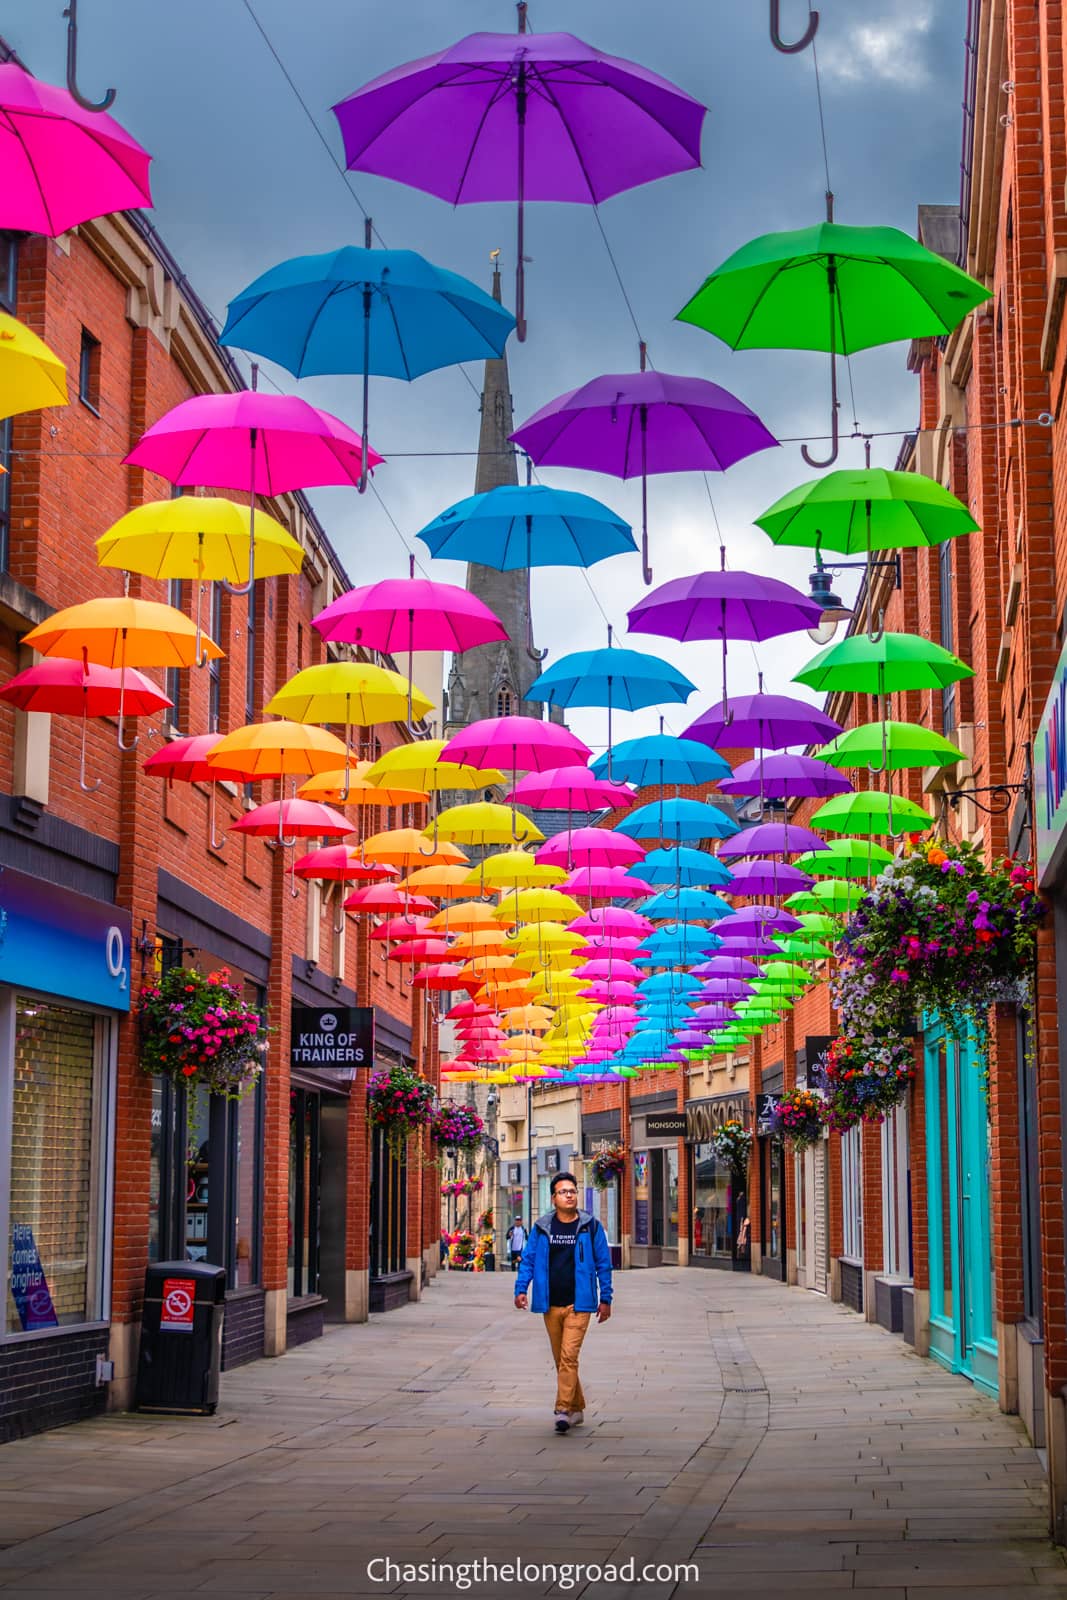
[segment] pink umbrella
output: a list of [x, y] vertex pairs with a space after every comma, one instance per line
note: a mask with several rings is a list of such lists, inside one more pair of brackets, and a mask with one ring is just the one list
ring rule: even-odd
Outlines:
[[586, 766], [569, 766], [538, 772], [530, 772], [518, 782], [508, 798], [525, 805], [549, 809], [565, 809], [569, 812], [591, 812], [628, 806], [636, 799], [636, 790], [625, 784], [611, 782], [599, 777]]
[[448, 942], [437, 939], [419, 938], [399, 942], [387, 953], [386, 960], [414, 964], [439, 962], [448, 954]]
[[371, 931], [370, 936], [372, 940], [386, 941], [394, 939], [406, 939], [420, 937], [425, 933], [429, 926], [430, 919], [420, 915], [392, 917]]
[[[575, 862], [583, 866], [625, 867], [642, 860], [647, 852], [638, 842], [612, 830], [591, 827], [557, 833], [538, 849], [535, 856], [539, 862], [571, 868]], [[641, 892], [641, 886], [631, 884], [631, 898]]]
[[588, 936], [609, 931], [643, 934], [653, 931], [654, 925], [650, 919], [627, 908], [615, 907], [605, 907], [577, 918], [567, 925], [570, 931]]
[[450, 1009], [448, 1013], [449, 1018], [457, 1020], [474, 1017], [493, 1017], [497, 1015], [493, 1008], [485, 1004], [468, 999], [459, 1003]]
[[[246, 782], [246, 774], [236, 770], [232, 771], [208, 764], [206, 756], [222, 739], [222, 734], [206, 734], [186, 737], [175, 740], [143, 762], [143, 769], [147, 774], [165, 778], [169, 783], [176, 779], [191, 782], [206, 782], [210, 784], [209, 833], [212, 849], [222, 849], [226, 842], [224, 835], [220, 840], [215, 838], [215, 782]], [[127, 680], [131, 677], [131, 669], [126, 668]]]
[[589, 983], [588, 987], [580, 991], [583, 997], [595, 1003], [605, 1004], [630, 1003], [638, 997], [639, 992], [632, 983], [613, 979]]
[[[514, 787], [520, 772], [541, 772], [569, 763], [587, 763], [591, 755], [591, 750], [565, 728], [557, 724], [516, 715], [478, 721], [461, 730], [444, 744], [439, 760], [486, 769], [497, 767], [512, 770]], [[512, 835], [516, 843], [522, 842], [515, 823], [513, 810]]]
[[[251, 498], [248, 584], [237, 587], [226, 584], [231, 593], [249, 593], [254, 577], [255, 496], [271, 497], [294, 489], [326, 485], [358, 485], [362, 469], [362, 448], [359, 436], [339, 419], [298, 397], [260, 393], [254, 389], [235, 393], [198, 395], [177, 404], [147, 430], [124, 462], [158, 474], [175, 484], [246, 490]], [[371, 450], [371, 467], [384, 459]]]
[[587, 962], [580, 969], [579, 974], [582, 978], [614, 980], [636, 983], [645, 975], [641, 969], [624, 960], [599, 959]]
[[0, 228], [56, 236], [91, 218], [122, 210], [152, 206], [148, 170], [152, 157], [102, 108], [83, 107], [70, 92], [40, 81], [13, 61], [0, 66], [0, 168], [4, 175], [0, 204]]
[[255, 807], [230, 826], [231, 830], [244, 832], [259, 837], [290, 835], [293, 843], [297, 837], [315, 837], [342, 836], [353, 831], [352, 822], [331, 806], [318, 802], [292, 798], [264, 803]]
[[79, 778], [80, 787], [87, 792], [95, 792], [104, 780], [87, 781], [85, 769], [87, 725], [89, 717], [117, 716], [124, 710], [134, 715], [146, 715], [172, 705], [171, 701], [153, 681], [134, 669], [126, 668], [125, 675], [118, 669], [72, 659], [53, 657], [41, 661], [10, 678], [0, 691], [0, 698], [20, 710], [55, 715], [75, 715], [82, 718]]
[[434, 901], [426, 897], [411, 894], [389, 884], [375, 884], [355, 891], [344, 902], [345, 909], [358, 913], [381, 914], [387, 911], [412, 912], [436, 912], [437, 907]]
[[334, 845], [307, 852], [294, 867], [295, 875], [309, 879], [320, 878], [335, 881], [369, 882], [395, 878], [399, 875], [397, 868], [377, 863], [366, 863], [360, 860], [359, 851], [344, 845]]
[[582, 897], [592, 900], [632, 900], [639, 897], [649, 886], [644, 884], [622, 866], [595, 866], [581, 867], [572, 872], [562, 886], [563, 891], [575, 897]]
[[451, 991], [465, 987], [464, 982], [459, 976], [462, 967], [456, 963], [439, 963], [422, 966], [413, 977], [413, 986], [438, 991]]
[[643, 941], [640, 935], [636, 933], [629, 934], [609, 931], [601, 931], [588, 936], [581, 952], [589, 959], [593, 959], [603, 954], [628, 959], [641, 947]]

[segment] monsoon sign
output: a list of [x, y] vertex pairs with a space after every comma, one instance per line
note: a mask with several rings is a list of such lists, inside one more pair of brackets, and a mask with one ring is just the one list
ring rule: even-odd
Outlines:
[[1037, 874], [1038, 886], [1045, 887], [1059, 872], [1060, 864], [1057, 858], [1067, 825], [1067, 648], [1058, 662], [1052, 687], [1036, 734], [1034, 754], [1034, 792]]

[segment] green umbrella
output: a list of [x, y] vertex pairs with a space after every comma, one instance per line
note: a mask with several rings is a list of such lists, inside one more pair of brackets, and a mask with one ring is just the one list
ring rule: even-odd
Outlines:
[[817, 883], [809, 890], [799, 892], [785, 899], [784, 906], [795, 914], [806, 912], [841, 914], [854, 910], [867, 891], [865, 887], [839, 878]]
[[848, 730], [814, 753], [817, 758], [838, 769], [849, 770], [865, 767], [874, 772], [933, 767], [947, 767], [965, 759], [963, 751], [933, 730], [916, 724], [888, 720], [867, 724]]
[[[919, 805], [903, 797], [876, 791], [857, 791], [850, 794], [835, 797], [823, 804], [809, 819], [809, 826], [820, 831], [847, 833], [868, 833], [881, 836], [899, 836], [906, 833], [925, 831], [934, 826], [934, 819]], [[815, 894], [821, 886], [815, 885]]]
[[803, 987], [811, 982], [811, 975], [802, 967], [785, 960], [775, 960], [766, 963], [763, 968], [763, 977], [753, 985], [758, 990], [765, 984], [776, 982], [799, 982]]
[[782, 954], [794, 961], [816, 961], [832, 958], [833, 950], [824, 943], [819, 940], [817, 936], [798, 933], [781, 942]]
[[820, 692], [832, 693], [839, 690], [883, 697], [889, 693], [920, 689], [941, 688], [975, 675], [973, 669], [950, 652], [916, 634], [886, 632], [875, 642], [863, 634], [851, 635], [820, 652], [793, 680]]
[[827, 849], [808, 853], [797, 861], [798, 869], [818, 878], [848, 878], [865, 879], [877, 874], [894, 859], [892, 852], [868, 839], [844, 839], [829, 841]]
[[764, 235], [747, 243], [714, 271], [678, 315], [678, 320], [689, 322], [719, 337], [732, 348], [812, 349], [831, 353], [832, 417], [832, 453], [826, 462], [817, 462], [805, 451], [810, 465], [830, 465], [838, 454], [838, 419], [836, 357], [897, 340], [936, 337], [951, 332], [970, 310], [990, 297], [990, 290], [907, 235], [891, 227], [849, 227], [832, 222], [832, 196], [828, 196], [829, 221], [802, 230]]
[[872, 550], [928, 547], [979, 529], [968, 508], [937, 481], [916, 473], [870, 467], [839, 470], [793, 488], [755, 520], [775, 544], [831, 550], [843, 555], [865, 554]]
[[803, 926], [803, 933], [799, 931], [791, 937], [799, 939], [803, 937], [828, 937], [836, 939], [839, 931], [838, 925], [834, 919], [824, 913], [798, 913], [798, 918]]

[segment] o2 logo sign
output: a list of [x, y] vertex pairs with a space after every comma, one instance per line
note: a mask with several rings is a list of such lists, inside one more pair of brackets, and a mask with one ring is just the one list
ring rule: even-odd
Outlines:
[[126, 945], [122, 930], [113, 924], [107, 930], [105, 937], [105, 959], [108, 973], [111, 978], [117, 980], [121, 990], [127, 990], [129, 982], [129, 970], [126, 955]]

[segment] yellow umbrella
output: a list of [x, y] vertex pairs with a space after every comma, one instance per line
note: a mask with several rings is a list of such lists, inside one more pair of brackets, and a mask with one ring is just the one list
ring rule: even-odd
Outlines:
[[469, 766], [439, 761], [445, 740], [421, 740], [410, 744], [402, 745], [384, 753], [373, 765], [366, 777], [372, 783], [383, 782], [390, 785], [397, 782], [431, 791], [450, 790], [466, 792], [506, 784], [505, 775], [495, 769], [477, 770]]
[[344, 751], [342, 741], [324, 729], [288, 720], [279, 720], [244, 726], [223, 737], [206, 755], [208, 765], [241, 772], [247, 779], [264, 779], [319, 772], [333, 768]]
[[546, 921], [518, 928], [511, 936], [516, 947], [523, 949], [533, 948], [567, 950], [574, 953], [576, 962], [581, 959], [582, 950], [588, 943], [585, 937], [566, 928], [564, 924], [551, 921]]
[[[96, 598], [58, 611], [24, 636], [23, 643], [47, 656], [77, 659], [120, 669], [121, 677], [117, 736], [120, 749], [134, 748], [138, 735], [128, 745], [123, 741], [125, 672], [126, 667], [189, 667], [199, 660], [200, 640], [193, 622], [175, 608], [165, 604], [125, 596]], [[220, 658], [224, 652], [211, 640], [202, 640], [206, 656]]]
[[[293, 676], [272, 698], [266, 708], [267, 712], [287, 717], [297, 722], [367, 726], [385, 722], [402, 722], [406, 721], [409, 683], [400, 674], [367, 662], [344, 661], [321, 663], [304, 669]], [[417, 689], [412, 689], [413, 713], [421, 718], [433, 709], [433, 703]]]
[[533, 856], [519, 849], [488, 856], [470, 875], [471, 884], [484, 883], [485, 887], [497, 890], [536, 886], [547, 887], [564, 882], [568, 874], [563, 868], [536, 861]]
[[487, 953], [508, 954], [504, 947], [507, 943], [507, 933], [502, 929], [480, 929], [459, 934], [451, 944], [449, 959]]
[[398, 883], [397, 887], [422, 895], [447, 901], [454, 900], [463, 901], [469, 896], [468, 867], [464, 866], [434, 866], [422, 867], [410, 872]]
[[566, 997], [578, 996], [585, 985], [581, 981], [566, 973], [545, 972], [535, 973], [528, 984], [535, 996], [546, 996], [551, 1000], [558, 1001]]
[[[435, 819], [432, 830], [435, 838], [440, 837], [480, 847], [511, 842], [524, 843], [543, 841], [544, 835], [530, 819], [506, 806], [483, 801], [448, 808]], [[430, 835], [431, 829], [427, 827], [426, 834]]]
[[66, 368], [64, 364], [36, 334], [13, 316], [0, 312], [0, 419], [25, 412], [68, 403]]
[[516, 1035], [508, 1039], [506, 1048], [511, 1055], [520, 1055], [526, 1053], [535, 1055], [542, 1049], [542, 1040], [537, 1036], [530, 1033]]
[[469, 902], [452, 905], [437, 913], [428, 924], [429, 930], [435, 931], [443, 930], [462, 934], [488, 930], [504, 938], [508, 937], [499, 920], [494, 918], [492, 906], [479, 902]]
[[374, 806], [389, 807], [421, 803], [428, 798], [427, 792], [416, 788], [383, 788], [372, 785], [366, 780], [366, 773], [372, 764], [368, 761], [361, 761], [353, 764], [348, 778], [347, 795], [342, 799], [345, 789], [345, 768], [341, 768], [312, 777], [299, 787], [298, 794], [303, 798], [335, 805], [341, 804], [355, 807]]
[[508, 917], [516, 917], [525, 922], [548, 920], [559, 922], [576, 919], [583, 914], [581, 906], [571, 896], [552, 889], [541, 888], [519, 890], [502, 898], [495, 914], [500, 921]]
[[408, 869], [424, 866], [447, 867], [466, 863], [467, 859], [463, 851], [452, 843], [443, 841], [436, 850], [427, 849], [424, 835], [418, 830], [409, 828], [391, 830], [374, 835], [363, 843], [364, 859]]

